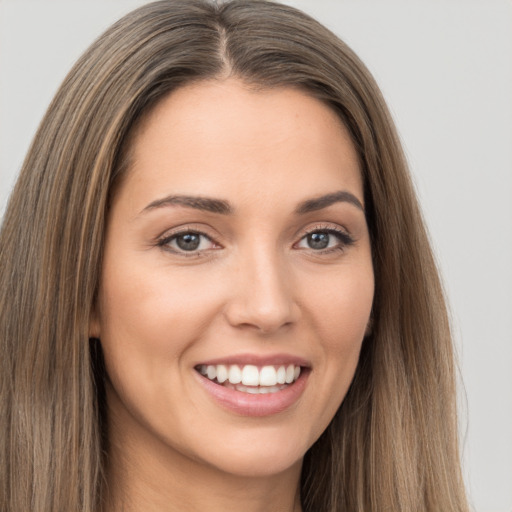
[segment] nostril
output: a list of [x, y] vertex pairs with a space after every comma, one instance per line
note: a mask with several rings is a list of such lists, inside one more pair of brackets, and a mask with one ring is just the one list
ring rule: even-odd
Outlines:
[[259, 247], [251, 246], [253, 251], [245, 250], [238, 261], [240, 265], [234, 270], [232, 275], [233, 285], [224, 305], [224, 314], [227, 321], [231, 326], [248, 331], [252, 331], [260, 336], [270, 336], [283, 329], [289, 329], [297, 320], [301, 312], [297, 302], [296, 290], [293, 286], [293, 280], [290, 274], [291, 269], [284, 268], [283, 262], [276, 261], [277, 256], [267, 247], [264, 251], [259, 243]]
[[229, 324], [238, 328], [253, 330], [259, 334], [264, 335], [270, 335], [280, 330], [289, 328], [296, 322], [298, 315], [293, 304], [279, 305], [272, 306], [267, 304], [260, 307], [256, 303], [242, 302], [229, 304], [225, 311], [225, 315]]

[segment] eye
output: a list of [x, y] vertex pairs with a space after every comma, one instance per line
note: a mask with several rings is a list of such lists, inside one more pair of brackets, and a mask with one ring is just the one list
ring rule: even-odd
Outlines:
[[332, 228], [323, 228], [321, 229], [316, 229], [308, 233], [298, 242], [297, 247], [303, 249], [311, 249], [318, 252], [323, 251], [335, 250], [337, 249], [342, 250], [353, 243], [354, 241], [350, 235], [343, 231]]
[[183, 231], [185, 232], [176, 233], [161, 239], [158, 243], [159, 246], [176, 253], [188, 253], [192, 254], [211, 249], [219, 248], [212, 239], [203, 233], [195, 231]]

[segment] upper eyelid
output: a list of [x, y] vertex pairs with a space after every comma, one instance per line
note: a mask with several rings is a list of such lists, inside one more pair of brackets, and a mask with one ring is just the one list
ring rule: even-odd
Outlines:
[[199, 227], [197, 227], [193, 224], [184, 224], [184, 225], [171, 228], [166, 230], [161, 234], [156, 237], [156, 240], [159, 241], [179, 236], [185, 234], [190, 233], [194, 233], [202, 235], [212, 240], [212, 241], [216, 241], [217, 235], [209, 233], [210, 229], [206, 229]]
[[206, 238], [211, 242], [217, 245], [220, 245], [213, 237], [208, 234], [198, 230], [188, 229], [190, 230], [185, 230], [167, 234], [165, 234], [158, 238], [158, 242], [162, 244], [168, 243], [172, 240], [176, 239], [180, 236], [191, 233], [196, 234], [202, 236]]
[[299, 236], [301, 239], [311, 233], [319, 231], [331, 231], [341, 233], [351, 238], [354, 238], [350, 231], [345, 227], [335, 223], [319, 223], [312, 226], [304, 229], [299, 232], [303, 234]]
[[[156, 246], [160, 249], [170, 254], [173, 254], [181, 258], [203, 258], [206, 256], [212, 256], [211, 250], [222, 248], [211, 236], [196, 229], [184, 229], [169, 234], [165, 234], [157, 239]], [[187, 251], [170, 245], [177, 237], [188, 233], [194, 233], [207, 238], [212, 244], [218, 246], [214, 248], [202, 249]]]
[[[357, 241], [356, 237], [346, 228], [336, 223], [323, 223], [314, 225], [311, 229], [307, 228], [294, 245], [298, 244], [311, 233], [320, 232], [326, 232], [336, 236], [339, 241], [338, 248], [347, 248], [355, 244]], [[314, 251], [318, 254], [330, 251], [335, 248], [326, 249]]]
[[[163, 245], [176, 237], [189, 233], [195, 233], [205, 237], [213, 243], [220, 246], [223, 246], [218, 240], [219, 236], [208, 233], [207, 230], [196, 227], [192, 224], [168, 230], [156, 238], [157, 244]], [[342, 234], [351, 239], [354, 240], [353, 236], [347, 228], [336, 223], [327, 222], [323, 223], [319, 222], [311, 226], [308, 226], [296, 232], [294, 244], [298, 242], [310, 234], [319, 231], [329, 231]]]

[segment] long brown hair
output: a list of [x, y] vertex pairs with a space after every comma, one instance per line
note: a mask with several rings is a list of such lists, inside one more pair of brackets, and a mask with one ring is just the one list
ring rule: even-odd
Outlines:
[[104, 471], [106, 444], [102, 362], [97, 343], [88, 339], [89, 318], [99, 280], [106, 215], [113, 187], [127, 169], [128, 140], [138, 119], [163, 97], [187, 82], [232, 75], [257, 88], [291, 86], [300, 88], [335, 110], [349, 130], [361, 160], [376, 282], [371, 332], [364, 341], [357, 372], [348, 394], [329, 427], [305, 456], [301, 486], [303, 509], [308, 512], [361, 511], [467, 511], [459, 463], [452, 344], [442, 290], [424, 226], [393, 123], [375, 81], [355, 54], [331, 32], [299, 10], [272, 2], [243, 0], [218, 5], [202, 0], [166, 0], [147, 5], [128, 14], [103, 34], [76, 63], [54, 98], [35, 137], [6, 211], [0, 236], [0, 469], [0, 510], [10, 512], [89, 511], [100, 510], [105, 488]]

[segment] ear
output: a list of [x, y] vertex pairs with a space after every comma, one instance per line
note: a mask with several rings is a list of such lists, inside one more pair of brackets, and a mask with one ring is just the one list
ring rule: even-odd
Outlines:
[[91, 309], [89, 323], [89, 338], [95, 338], [100, 339], [100, 322], [98, 308], [97, 303], [94, 303]]
[[373, 332], [373, 313], [371, 313], [366, 326], [365, 333], [365, 337], [366, 337], [370, 336]]

